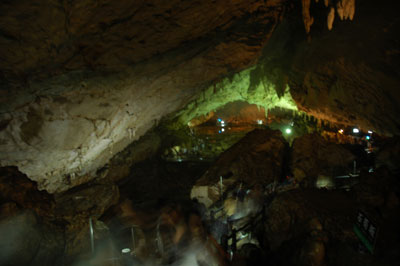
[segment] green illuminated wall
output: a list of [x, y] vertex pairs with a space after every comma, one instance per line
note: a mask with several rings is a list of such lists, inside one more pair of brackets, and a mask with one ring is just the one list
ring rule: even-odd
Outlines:
[[182, 110], [177, 114], [179, 123], [186, 124], [192, 119], [199, 116], [204, 115], [223, 106], [227, 103], [240, 100], [263, 107], [267, 110], [272, 108], [279, 107], [293, 110], [297, 110], [297, 107], [291, 96], [288, 85], [280, 93], [273, 83], [268, 81], [266, 77], [261, 75], [257, 75], [260, 71], [255, 67], [253, 67], [233, 75], [232, 77], [225, 78], [221, 81], [207, 88], [198, 94], [194, 101], [190, 103]]

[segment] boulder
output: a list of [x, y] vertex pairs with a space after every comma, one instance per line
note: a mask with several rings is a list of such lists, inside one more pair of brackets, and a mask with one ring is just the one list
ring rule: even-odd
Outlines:
[[358, 240], [353, 232], [353, 225], [356, 219], [357, 208], [354, 200], [339, 191], [332, 191], [313, 189], [303, 189], [288, 191], [277, 195], [266, 209], [266, 218], [264, 224], [266, 241], [271, 249], [271, 254], [272, 260], [276, 260], [276, 265], [326, 265], [327, 261], [333, 259], [327, 256], [327, 249], [335, 242], [347, 243], [351, 245], [356, 244]]
[[27, 176], [22, 173], [15, 167], [0, 167], [0, 194], [5, 201], [12, 202], [17, 205], [24, 209], [29, 209], [33, 210], [40, 216], [44, 217], [44, 216], [48, 217], [50, 214], [54, 206], [54, 200], [53, 196], [44, 191], [39, 191], [37, 187], [37, 183], [30, 180]]
[[1, 236], [0, 241], [0, 265], [10, 266], [13, 265], [29, 265], [29, 262], [35, 257], [36, 253], [40, 246], [41, 236], [37, 223], [36, 217], [32, 211], [28, 211], [19, 215], [5, 219], [0, 222], [0, 232]]
[[66, 249], [65, 247], [66, 256], [70, 258], [84, 254], [90, 254], [89, 222], [89, 218], [91, 218], [94, 225], [98, 224], [97, 219], [109, 208], [113, 205], [116, 204], [119, 198], [119, 191], [117, 186], [112, 183], [105, 180], [101, 180], [77, 187], [59, 195], [55, 195], [56, 206], [54, 211], [54, 215], [66, 223]]
[[233, 195], [226, 195], [236, 199], [240, 190], [243, 194], [248, 189], [252, 189], [256, 187], [262, 187], [279, 180], [282, 177], [284, 160], [287, 143], [282, 136], [281, 131], [266, 129], [265, 130], [257, 129], [248, 134], [237, 143], [223, 153], [201, 178], [197, 181], [191, 192], [191, 198], [196, 198], [208, 207], [220, 199], [225, 192], [227, 194], [233, 191]]
[[314, 133], [315, 134], [307, 134], [295, 139], [293, 143], [291, 163], [291, 170], [297, 182], [302, 182], [307, 186], [313, 186], [317, 177], [320, 175], [329, 176], [338, 175], [348, 173], [351, 171], [351, 162], [353, 162], [355, 158], [353, 154], [340, 145], [327, 142], [324, 138], [319, 135]]
[[37, 217], [33, 211], [29, 210], [25, 211], [21, 211], [16, 215], [5, 218], [0, 221], [0, 265], [8, 266], [21, 265], [27, 265], [34, 266], [39, 265], [44, 266], [57, 265], [56, 261], [62, 257], [64, 240], [61, 232], [56, 230], [50, 226], [45, 224]]

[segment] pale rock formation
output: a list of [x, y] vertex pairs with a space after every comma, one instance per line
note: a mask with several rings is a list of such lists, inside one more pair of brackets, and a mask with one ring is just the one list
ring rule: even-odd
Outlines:
[[331, 30], [332, 29], [335, 16], [335, 10], [332, 6], [331, 8], [327, 18], [327, 25], [329, 30]]
[[[336, 10], [341, 20], [347, 20], [345, 19], [353, 20], [355, 12], [355, 0], [339, 0], [336, 5]], [[306, 31], [308, 34], [310, 31], [310, 29], [315, 19], [311, 16], [310, 11], [311, 0], [302, 0], [302, 8], [303, 20]], [[333, 29], [332, 28], [335, 15], [334, 9], [335, 8], [331, 7], [327, 17], [327, 25], [329, 30]], [[330, 7], [330, 0], [324, 0], [325, 7]], [[320, 1], [314, 1], [317, 3]]]
[[348, 19], [353, 20], [353, 19], [355, 12], [355, 0], [340, 0], [342, 1], [338, 1], [336, 9], [337, 9], [337, 12], [341, 20], [345, 20]]
[[[195, 4], [179, 0], [168, 1], [161, 5], [160, 1], [113, 1], [106, 3], [86, 0], [70, 2], [51, 0], [38, 3], [28, 1], [0, 3], [0, 10], [9, 10], [0, 14], [0, 45], [0, 162], [0, 166], [16, 166], [31, 179], [38, 182], [39, 188], [52, 192], [61, 192], [95, 178], [97, 170], [109, 162], [111, 158], [156, 125], [161, 118], [185, 106], [203, 85], [220, 78], [233, 71], [240, 71], [255, 63], [262, 49], [282, 15], [284, 1], [241, 0], [232, 2], [206, 0]], [[252, 29], [256, 25], [262, 25], [260, 31], [248, 38], [246, 26]]]
[[314, 23], [314, 19], [310, 14], [310, 10], [311, 0], [302, 0], [302, 8], [303, 20], [306, 32], [309, 33], [312, 25]]

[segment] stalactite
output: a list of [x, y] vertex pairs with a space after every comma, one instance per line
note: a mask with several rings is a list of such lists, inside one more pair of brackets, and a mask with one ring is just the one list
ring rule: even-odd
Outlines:
[[330, 11], [327, 18], [327, 25], [329, 30], [331, 30], [332, 29], [335, 16], [335, 10], [332, 6], [330, 9]]
[[[355, 12], [355, 0], [338, 0], [336, 4], [336, 11], [338, 15], [341, 20], [347, 20], [345, 19], [353, 20]], [[314, 22], [314, 18], [311, 16], [310, 11], [311, 0], [302, 0], [302, 12], [303, 20], [306, 32], [309, 33], [312, 26]], [[330, 31], [333, 27], [333, 23], [335, 18], [335, 7], [330, 5], [335, 5], [329, 0], [324, 0], [325, 7], [331, 7], [327, 16], [327, 26]], [[315, 2], [317, 3], [320, 1], [316, 0]]]
[[355, 12], [355, 0], [342, 0], [337, 2], [336, 9], [338, 14], [341, 20], [343, 20], [348, 19], [353, 20]]
[[135, 134], [135, 130], [132, 128], [128, 128], [128, 133], [130, 141], [131, 140], [134, 138]]
[[310, 14], [310, 8], [311, 0], [302, 0], [302, 10], [303, 20], [306, 32], [309, 33], [310, 31], [311, 25], [313, 24], [314, 20], [314, 19]]

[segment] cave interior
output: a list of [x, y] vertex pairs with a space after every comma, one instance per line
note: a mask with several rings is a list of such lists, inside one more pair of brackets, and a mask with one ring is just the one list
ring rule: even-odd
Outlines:
[[400, 32], [399, 2], [395, 0], [168, 0], [96, 0], [5, 0], [0, 2], [0, 265], [63, 266], [97, 265], [102, 266], [149, 266], [256, 265], [353, 266], [397, 265], [400, 258]]

